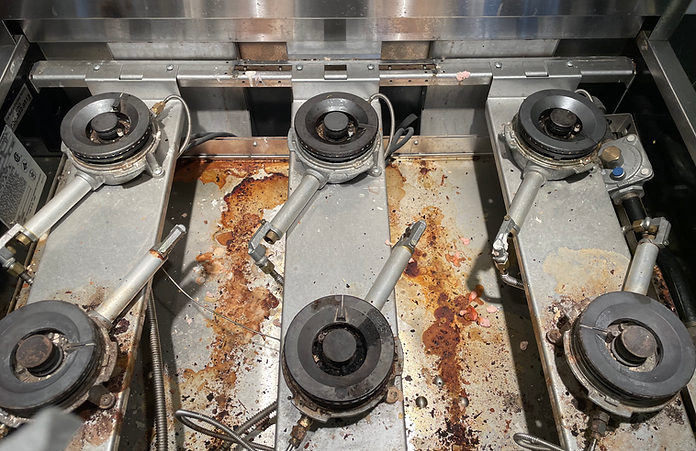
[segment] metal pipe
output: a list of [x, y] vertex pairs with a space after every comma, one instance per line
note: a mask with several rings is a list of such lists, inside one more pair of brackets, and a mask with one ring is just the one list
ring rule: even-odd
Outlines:
[[309, 202], [322, 185], [322, 181], [312, 173], [305, 174], [300, 183], [287, 199], [286, 203], [282, 206], [280, 210], [270, 222], [273, 228], [269, 233], [275, 234], [269, 241], [274, 242], [281, 238], [293, 224], [301, 212]]
[[148, 252], [132, 270], [126, 275], [121, 283], [111, 296], [95, 309], [95, 313], [101, 316], [103, 319], [112, 324], [120, 315], [139, 291], [144, 287], [166, 260], [173, 247], [183, 236], [186, 232], [185, 226], [181, 225], [176, 225], [165, 239], [159, 244], [150, 249]]
[[623, 291], [633, 292], [639, 294], [646, 295], [648, 291], [653, 275], [653, 271], [660, 249], [656, 244], [644, 238], [638, 245], [634, 254], [624, 286]]
[[515, 223], [520, 228], [521, 228], [530, 210], [541, 187], [546, 181], [546, 177], [541, 173], [535, 170], [525, 171], [524, 178], [516, 193], [508, 210], [508, 215]]
[[23, 232], [31, 241], [35, 242], [66, 214], [84, 197], [93, 190], [101, 186], [101, 182], [96, 181], [90, 182], [86, 177], [78, 174], [39, 211], [25, 223], [24, 227], [27, 231]]
[[424, 220], [419, 220], [405, 231], [401, 238], [393, 247], [389, 258], [380, 272], [365, 298], [366, 301], [374, 305], [378, 310], [382, 309], [393, 290], [397, 282], [406, 268], [413, 254], [415, 247], [426, 228], [426, 224]]

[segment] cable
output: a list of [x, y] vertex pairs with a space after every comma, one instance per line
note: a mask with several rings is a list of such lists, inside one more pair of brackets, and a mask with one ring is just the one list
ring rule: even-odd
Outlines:
[[150, 329], [150, 348], [152, 360], [152, 369], [154, 390], [155, 412], [156, 447], [157, 451], [168, 451], [167, 417], [162, 356], [158, 324], [154, 296], [148, 289], [148, 302], [147, 313]]
[[591, 101], [593, 101], [593, 97], [592, 96], [587, 90], [583, 89], [576, 89], [575, 92], [576, 93], [584, 95]]
[[161, 101], [156, 103], [152, 108], [152, 110], [157, 116], [161, 113], [167, 103], [172, 100], [178, 100], [181, 104], [186, 114], [187, 122], [187, 133], [185, 139], [179, 148], [177, 158], [182, 155], [187, 148], [191, 139], [192, 127], [192, 120], [190, 111], [186, 103], [182, 97], [175, 94], [171, 94], [166, 97]]
[[236, 135], [231, 133], [225, 132], [206, 132], [202, 133], [199, 133], [191, 136], [191, 140], [188, 145], [184, 150], [185, 153], [188, 150], [196, 147], [206, 142], [217, 138], [228, 137], [236, 137]]
[[391, 127], [389, 139], [386, 148], [388, 151], [391, 147], [392, 142], [395, 132], [395, 116], [393, 107], [388, 97], [383, 94], [379, 93], [375, 93], [370, 96], [368, 102], [371, 103], [376, 99], [380, 99], [384, 101], [387, 106], [390, 113], [391, 121]]
[[[175, 416], [181, 423], [195, 431], [226, 441], [234, 442], [238, 444], [248, 451], [254, 451], [257, 449], [267, 450], [268, 448], [263, 445], [257, 444], [251, 444], [244, 439], [232, 429], [214, 419], [202, 414], [186, 410], [180, 409], [175, 412]], [[218, 433], [210, 429], [207, 429], [192, 422], [191, 419], [194, 419], [210, 425], [224, 432], [224, 434]]]
[[558, 446], [537, 437], [524, 433], [517, 433], [513, 435], [513, 441], [518, 445], [524, 448], [529, 450], [542, 451], [566, 451], [566, 450]]
[[[394, 136], [393, 143], [388, 150], [385, 156], [385, 160], [389, 159], [393, 154], [407, 143], [411, 139], [415, 132], [414, 128], [409, 126], [419, 118], [415, 114], [411, 113], [398, 125]], [[403, 139], [401, 139], [404, 133]]]
[[182, 293], [187, 297], [194, 303], [205, 310], [230, 322], [235, 325], [251, 332], [267, 338], [275, 340], [280, 342], [280, 339], [276, 337], [268, 335], [256, 330], [252, 329], [225, 316], [212, 309], [201, 303], [195, 299], [190, 295], [172, 278], [164, 268], [160, 269], [166, 276], [178, 289]]

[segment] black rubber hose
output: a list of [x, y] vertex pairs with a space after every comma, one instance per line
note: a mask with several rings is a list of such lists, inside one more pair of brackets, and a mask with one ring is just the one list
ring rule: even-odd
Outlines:
[[237, 137], [234, 134], [226, 132], [207, 132], [193, 135], [190, 140], [188, 145], [185, 150], [185, 151], [198, 146], [204, 143], [213, 139], [225, 137]]
[[688, 326], [696, 326], [696, 298], [687, 276], [680, 263], [668, 248], [662, 248], [658, 255], [657, 263], [661, 270], [663, 277], [668, 288], [678, 314], [683, 323]]
[[638, 220], [642, 220], [646, 217], [646, 213], [640, 197], [636, 196], [632, 196], [622, 200], [622, 205], [624, 209], [631, 224]]
[[168, 451], [168, 439], [167, 418], [163, 368], [163, 364], [157, 316], [156, 311], [154, 295], [149, 292], [148, 297], [147, 317], [148, 316], [150, 331], [150, 343], [152, 362], [152, 366], [155, 406], [156, 451]]

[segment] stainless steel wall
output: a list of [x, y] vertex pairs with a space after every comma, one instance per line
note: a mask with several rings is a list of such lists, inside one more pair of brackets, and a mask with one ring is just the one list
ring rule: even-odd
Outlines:
[[661, 15], [669, 1], [663, 0], [340, 0], [310, 0], [306, 1], [260, 0], [225, 1], [191, 0], [6, 0], [0, 3], [0, 20], [17, 20], [31, 42], [284, 42], [369, 41], [503, 39], [625, 38], [636, 36], [645, 15]]

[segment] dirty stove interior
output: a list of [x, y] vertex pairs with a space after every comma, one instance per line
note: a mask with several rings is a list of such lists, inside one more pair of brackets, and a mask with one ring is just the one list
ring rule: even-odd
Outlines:
[[0, 450], [25, 449], [31, 436], [63, 431], [53, 445], [72, 451], [171, 450], [516, 450], [693, 450], [691, 382], [696, 362], [687, 309], [662, 276], [672, 226], [668, 217], [649, 218], [641, 201], [655, 172], [632, 114], [615, 112], [638, 73], [634, 61], [625, 56], [564, 58], [552, 56], [430, 59], [386, 64], [378, 59], [290, 59], [274, 63], [241, 61], [36, 60], [12, 87], [11, 95], [43, 95], [66, 107], [53, 129], [63, 157], [38, 152], [24, 129], [6, 125], [0, 147], [8, 157], [17, 148], [53, 180], [36, 185], [29, 211], [6, 224], [0, 250], [10, 310], [0, 323]]

